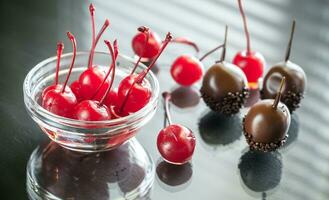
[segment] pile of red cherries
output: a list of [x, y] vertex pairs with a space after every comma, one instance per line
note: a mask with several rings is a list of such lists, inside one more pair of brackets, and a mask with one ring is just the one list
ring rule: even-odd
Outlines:
[[[112, 62], [108, 68], [101, 67], [93, 64], [93, 59], [96, 46], [104, 32], [110, 24], [108, 18], [96, 36], [94, 19], [95, 9], [92, 3], [89, 8], [92, 24], [92, 44], [89, 56], [87, 69], [81, 73], [78, 79], [69, 86], [68, 83], [75, 61], [77, 50], [75, 36], [68, 31], [67, 35], [72, 44], [73, 51], [72, 60], [64, 84], [58, 83], [58, 76], [61, 56], [64, 48], [63, 42], [57, 45], [57, 60], [55, 81], [54, 84], [45, 88], [42, 93], [42, 107], [55, 114], [63, 117], [86, 121], [98, 121], [109, 120], [123, 117], [136, 112], [143, 108], [149, 102], [152, 95], [151, 90], [143, 80], [144, 79], [172, 38], [169, 32], [162, 43], [156, 39], [157, 43], [154, 43], [155, 38], [151, 31], [145, 26], [138, 28], [139, 34], [137, 34], [133, 40], [133, 46], [136, 53], [140, 57], [130, 74], [121, 81], [117, 89], [112, 88], [115, 77], [116, 61], [118, 54], [118, 48], [117, 39], [112, 43], [106, 39], [104, 41], [110, 52]], [[137, 73], [135, 72], [143, 55], [152, 56], [152, 61], [144, 71]], [[151, 43], [156, 45], [148, 45]]]

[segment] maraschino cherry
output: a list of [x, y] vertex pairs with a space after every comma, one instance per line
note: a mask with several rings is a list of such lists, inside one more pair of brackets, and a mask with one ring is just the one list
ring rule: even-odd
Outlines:
[[[110, 91], [113, 84], [115, 75], [116, 57], [115, 53], [111, 44], [109, 41], [106, 40], [104, 41], [109, 48], [112, 59], [112, 63], [111, 66], [113, 66], [112, 75], [110, 84], [101, 100], [100, 101], [94, 100], [84, 100], [82, 101], [75, 107], [74, 112], [74, 118], [85, 121], [98, 121], [109, 120], [112, 118], [110, 109], [104, 104], [106, 102], [104, 102], [106, 98]], [[116, 47], [116, 43], [115, 41], [115, 45]]]
[[246, 75], [248, 82], [249, 87], [252, 89], [257, 89], [258, 87], [258, 80], [263, 74], [264, 69], [265, 65], [265, 60], [262, 54], [256, 51], [252, 51], [251, 48], [250, 41], [250, 37], [247, 25], [245, 13], [244, 13], [241, 0], [238, 0], [239, 8], [243, 20], [245, 35], [246, 35], [247, 45], [247, 50], [241, 51], [237, 53], [232, 62], [234, 64], [241, 68]]
[[60, 62], [61, 56], [64, 48], [64, 44], [62, 42], [57, 44], [57, 59], [56, 68], [55, 79], [54, 84], [45, 88], [42, 93], [41, 97], [43, 98], [48, 91], [55, 89], [60, 87], [60, 85], [58, 85], [58, 78], [59, 74]]
[[[151, 59], [152, 59], [157, 55], [161, 48], [161, 40], [157, 33], [154, 32], [150, 30], [149, 29], [148, 34], [143, 33], [145, 32], [138, 31], [140, 32], [136, 34], [132, 40], [132, 46], [133, 50], [137, 56], [145, 58], [150, 60]], [[146, 47], [145, 49], [145, 44], [147, 44]]]
[[76, 56], [76, 41], [74, 36], [69, 32], [68, 31], [67, 35], [71, 42], [73, 47], [73, 54], [71, 63], [68, 74], [66, 78], [65, 83], [62, 85], [56, 84], [58, 85], [54, 88], [45, 93], [44, 97], [42, 99], [42, 107], [51, 112], [60, 116], [71, 118], [73, 110], [76, 104], [77, 104], [77, 100], [74, 94], [71, 89], [67, 85], [69, 79], [73, 68]]
[[143, 81], [145, 77], [154, 65], [156, 61], [162, 53], [172, 38], [170, 32], [168, 32], [161, 48], [150, 64], [145, 70], [138, 74], [133, 74], [128, 76], [121, 81], [118, 88], [118, 101], [120, 105], [118, 110], [121, 115], [125, 115], [136, 112], [145, 106], [149, 101], [151, 97], [151, 93], [150, 88], [147, 87]]
[[[82, 73], [77, 81], [73, 82], [71, 86], [73, 90], [77, 97], [80, 101], [84, 99], [90, 99], [95, 95], [95, 91], [96, 91], [103, 81], [106, 75], [106, 71], [103, 69], [96, 66], [93, 66], [93, 59], [96, 46], [100, 38], [110, 23], [108, 19], [105, 20], [104, 24], [96, 37], [95, 34], [95, 19], [94, 21], [95, 9], [93, 5], [94, 4], [90, 4], [89, 9], [91, 18], [92, 26], [92, 43], [88, 61], [88, 69], [86, 70]], [[101, 96], [103, 96], [105, 92], [109, 85], [110, 80], [106, 79], [105, 83], [103, 84], [103, 88], [101, 88], [102, 93]]]
[[173, 124], [171, 118], [169, 110], [170, 93], [164, 92], [163, 94], [165, 111], [167, 120], [169, 125], [160, 131], [157, 138], [157, 147], [161, 155], [164, 159], [166, 161], [173, 164], [181, 165], [188, 162], [191, 159], [194, 152], [196, 141], [195, 137], [190, 129], [179, 124]]
[[[223, 45], [220, 45], [211, 50], [199, 59], [191, 55], [182, 55], [177, 58], [176, 59], [173, 63], [170, 71], [173, 78], [177, 83], [183, 86], [190, 86], [192, 85], [201, 79], [203, 75], [204, 67], [202, 63], [202, 60], [206, 58], [209, 55], [219, 49], [223, 47]], [[180, 42], [195, 46], [196, 51], [198, 52], [198, 48], [195, 44], [188, 41]]]

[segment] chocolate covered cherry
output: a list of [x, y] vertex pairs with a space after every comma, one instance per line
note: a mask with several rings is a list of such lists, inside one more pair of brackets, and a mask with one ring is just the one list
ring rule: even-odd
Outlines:
[[226, 26], [225, 36], [225, 40], [221, 60], [208, 69], [208, 70], [205, 74], [200, 92], [203, 99], [209, 108], [216, 112], [222, 113], [226, 115], [230, 115], [238, 113], [244, 102], [249, 93], [248, 90], [248, 85], [246, 77], [242, 70], [235, 65], [224, 61], [225, 57], [226, 49], [227, 27]]
[[282, 146], [285, 142], [288, 136], [287, 135], [291, 120], [290, 113], [286, 105], [280, 102], [281, 93], [285, 80], [284, 76], [281, 81], [280, 87], [279, 91], [275, 100], [271, 99], [263, 100], [257, 103], [251, 107], [244, 119], [243, 126], [247, 142], [251, 149], [260, 150], [265, 152], [269, 151], [273, 151]]
[[283, 88], [281, 101], [289, 108], [290, 112], [292, 112], [298, 108], [304, 93], [306, 85], [306, 77], [305, 73], [302, 68], [298, 65], [290, 61], [289, 60], [290, 53], [295, 25], [295, 21], [293, 21], [290, 39], [289, 42], [286, 54], [285, 61], [274, 65], [267, 73], [264, 78], [262, 91], [261, 92], [261, 99], [271, 99], [275, 98], [276, 94], [276, 90], [279, 84], [280, 79], [284, 76], [286, 79], [286, 86]]

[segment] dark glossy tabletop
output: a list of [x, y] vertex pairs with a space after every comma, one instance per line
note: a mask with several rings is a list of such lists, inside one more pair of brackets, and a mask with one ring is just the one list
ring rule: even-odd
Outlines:
[[[172, 169], [162, 170], [165, 166], [160, 163], [157, 167], [151, 198], [157, 200], [205, 199], [209, 200], [222, 199], [310, 199], [314, 200], [329, 199], [329, 96], [327, 90], [329, 83], [329, 1], [325, 0], [250, 0], [245, 3], [252, 36], [252, 47], [263, 53], [269, 66], [283, 59], [292, 17], [296, 17], [297, 25], [291, 59], [302, 66], [307, 75], [308, 81], [307, 93], [301, 108], [294, 114], [288, 143], [282, 150], [269, 156], [255, 155], [249, 152], [245, 140], [241, 133], [239, 119], [228, 122], [213, 115], [201, 100], [196, 106], [182, 109], [176, 106], [172, 106], [174, 120], [192, 129], [197, 137], [197, 145], [192, 163], [179, 171]], [[88, 1], [32, 1], [2, 0], [0, 4], [0, 45], [0, 86], [1, 90], [0, 101], [0, 166], [1, 176], [0, 181], [1, 199], [27, 199], [26, 191], [26, 164], [31, 153], [42, 141], [48, 140], [27, 114], [23, 102], [22, 83], [27, 72], [40, 61], [54, 55], [57, 40], [64, 40], [68, 46], [65, 33], [68, 29], [77, 36], [79, 50], [89, 50], [91, 36], [88, 9]], [[132, 1], [100, 1], [94, 1], [97, 12], [96, 19], [99, 25], [107, 16], [111, 21], [111, 31], [107, 32], [105, 37], [111, 39], [118, 37], [122, 53], [133, 56], [130, 43], [137, 26], [144, 25], [150, 26], [162, 36], [169, 30], [176, 36], [186, 36], [195, 39], [203, 52], [222, 42], [225, 23], [230, 26], [227, 59], [231, 60], [237, 50], [245, 48], [243, 29], [235, 1], [222, 0], [156, 1], [146, 0]], [[176, 90], [178, 87], [170, 77], [169, 68], [175, 57], [183, 52], [193, 53], [191, 49], [172, 44], [166, 51], [158, 63], [158, 75], [161, 90]], [[156, 148], [156, 135], [163, 125], [163, 110], [160, 104], [156, 116], [140, 131], [137, 138], [158, 164], [160, 156]], [[204, 62], [205, 66], [209, 67], [218, 55], [213, 55]], [[262, 193], [262, 188], [266, 188], [270, 190]], [[196, 84], [195, 91], [200, 86]]]

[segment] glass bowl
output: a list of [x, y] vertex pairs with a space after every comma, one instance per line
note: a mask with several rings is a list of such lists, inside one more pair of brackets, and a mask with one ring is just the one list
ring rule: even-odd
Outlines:
[[66, 149], [53, 142], [43, 144], [34, 150], [27, 165], [27, 180], [26, 185], [29, 198], [35, 200], [41, 200], [45, 199], [50, 200], [70, 199], [89, 200], [118, 200], [149, 199], [149, 195], [153, 184], [155, 172], [154, 164], [150, 156], [135, 138], [134, 138], [115, 149], [108, 151], [93, 153], [88, 153], [72, 151]]
[[[117, 147], [135, 135], [138, 130], [142, 127], [152, 118], [156, 111], [159, 92], [159, 85], [157, 79], [152, 72], [148, 73], [144, 80], [144, 84], [148, 86], [153, 93], [148, 104], [140, 110], [128, 116], [116, 119], [104, 121], [83, 121], [62, 117], [54, 114], [44, 109], [40, 104], [40, 97], [43, 89], [48, 86], [53, 84], [55, 78], [56, 64], [56, 57], [51, 57], [41, 62], [31, 69], [25, 79], [23, 87], [24, 97], [24, 103], [29, 114], [32, 118], [48, 136], [53, 141], [64, 147], [75, 151], [90, 152], [106, 151]], [[133, 60], [123, 55], [119, 55], [117, 60], [116, 77], [115, 75], [114, 87], [117, 87], [121, 80], [128, 75], [129, 75], [135, 64]], [[89, 52], [78, 52], [76, 58], [74, 67], [70, 79], [70, 83], [77, 79], [82, 72], [87, 68], [87, 63]], [[63, 83], [66, 77], [70, 63], [71, 63], [72, 53], [62, 55], [59, 77], [59, 83]], [[95, 52], [94, 61], [94, 65], [108, 68], [111, 63], [111, 57], [109, 53], [101, 52]], [[143, 64], [140, 64], [135, 72], [140, 72], [146, 68]]]

